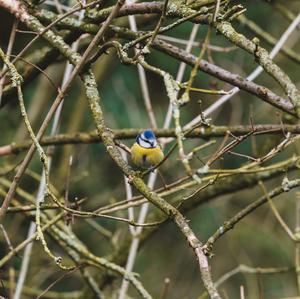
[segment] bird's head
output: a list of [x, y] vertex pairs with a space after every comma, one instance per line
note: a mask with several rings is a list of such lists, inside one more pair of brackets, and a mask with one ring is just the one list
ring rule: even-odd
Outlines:
[[141, 147], [148, 148], [153, 148], [157, 147], [157, 141], [155, 135], [152, 130], [145, 130], [145, 131], [138, 135], [136, 139], [136, 141]]

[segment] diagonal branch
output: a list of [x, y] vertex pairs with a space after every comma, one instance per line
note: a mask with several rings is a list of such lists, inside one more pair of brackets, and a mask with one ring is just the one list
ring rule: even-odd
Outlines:
[[266, 195], [263, 196], [246, 207], [230, 219], [224, 222], [222, 226], [220, 226], [216, 232], [211, 236], [203, 247], [206, 252], [210, 253], [215, 242], [222, 236], [230, 230], [234, 228], [234, 226], [246, 216], [268, 201], [268, 198], [273, 198], [279, 195], [292, 189], [300, 186], [300, 179], [285, 182], [282, 186], [276, 188], [271, 191]]

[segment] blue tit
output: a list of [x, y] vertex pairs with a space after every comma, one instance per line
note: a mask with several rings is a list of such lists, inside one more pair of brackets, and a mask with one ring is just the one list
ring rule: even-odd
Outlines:
[[136, 141], [131, 148], [131, 156], [133, 163], [137, 165], [138, 167], [146, 169], [153, 168], [163, 160], [164, 156], [163, 152], [159, 145], [158, 146], [157, 140], [152, 130], [146, 130], [140, 134], [136, 137]]

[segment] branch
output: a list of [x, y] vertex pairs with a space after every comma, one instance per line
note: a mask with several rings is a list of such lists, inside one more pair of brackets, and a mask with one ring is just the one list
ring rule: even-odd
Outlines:
[[[259, 41], [255, 42], [248, 39], [243, 35], [236, 32], [230, 23], [225, 21], [220, 22], [216, 22], [213, 24], [217, 30], [221, 33], [230, 41], [234, 44], [245, 50], [249, 53], [254, 55], [254, 57], [257, 61], [264, 69], [267, 73], [273, 77], [281, 86], [293, 104], [296, 110], [297, 117], [300, 118], [300, 94], [297, 88], [285, 72], [280, 69], [273, 61], [269, 56], [269, 53], [263, 48], [259, 45]], [[296, 17], [300, 19], [300, 14]]]
[[[185, 214], [193, 210], [203, 204], [227, 194], [232, 194], [239, 191], [255, 187], [260, 179], [264, 181], [268, 181], [282, 174], [283, 170], [286, 171], [297, 169], [294, 162], [286, 166], [282, 166], [275, 170], [269, 170], [263, 173], [258, 173], [247, 175], [236, 175], [219, 180], [213, 185], [208, 187], [198, 194], [183, 203], [180, 207], [180, 211]], [[111, 260], [117, 262], [123, 266], [126, 262], [126, 256], [125, 252], [128, 252], [130, 243], [130, 237], [127, 237], [110, 256]], [[177, 199], [174, 204], [178, 206], [181, 202], [181, 198], [185, 195], [191, 184], [195, 184], [194, 180], [193, 182], [182, 184], [180, 188], [177, 189], [177, 194], [171, 193], [171, 195]], [[139, 237], [142, 247], [156, 231], [162, 228], [162, 226], [150, 228], [144, 231]], [[100, 276], [98, 280], [101, 287], [107, 286], [107, 282], [112, 283], [111, 279], [114, 278], [108, 273], [107, 273]], [[166, 217], [162, 215], [161, 211], [153, 210], [149, 216], [150, 221], [160, 221]], [[168, 191], [160, 190], [160, 196], [169, 198]], [[226, 200], [226, 197], [222, 197], [222, 200]], [[205, 181], [206, 177], [202, 179]], [[134, 204], [135, 202], [130, 201]], [[140, 196], [140, 201], [142, 201]]]
[[[254, 22], [248, 19], [243, 15], [240, 15], [238, 19], [239, 22], [244, 25], [250, 30], [254, 33], [259, 36], [266, 41], [269, 45], [273, 46], [277, 44], [277, 39], [269, 33], [268, 32], [264, 30]], [[300, 55], [290, 48], [285, 45], [280, 51], [282, 53], [292, 60], [297, 63], [300, 63]]]
[[130, 183], [149, 201], [165, 213], [177, 226], [186, 239], [188, 243], [192, 248], [197, 258], [201, 274], [202, 280], [206, 289], [210, 295], [212, 299], [217, 299], [221, 298], [214, 286], [211, 277], [210, 270], [207, 259], [202, 250], [200, 242], [191, 229], [183, 215], [175, 208], [162, 198], [156, 193], [150, 190], [140, 177], [128, 165], [123, 159], [118, 149], [114, 143], [114, 138], [112, 132], [107, 128], [103, 119], [103, 115], [102, 110], [99, 104], [100, 99], [93, 74], [90, 71], [82, 75], [82, 79], [86, 89], [86, 96], [87, 96], [99, 137], [101, 137], [108, 153], [122, 171], [129, 179]]
[[[40, 48], [27, 56], [26, 56], [25, 60], [30, 62], [31, 65], [26, 67], [23, 71], [20, 71], [23, 79], [22, 87], [24, 87], [31, 83], [40, 73], [40, 69], [44, 70], [59, 57], [59, 52], [57, 49], [50, 47], [47, 46]], [[9, 84], [5, 86], [3, 91], [2, 100], [0, 105], [0, 109], [4, 107], [8, 103], [14, 99], [17, 95], [16, 89], [11, 85], [13, 84]], [[76, 40], [79, 35], [80, 34], [75, 31], [67, 34], [63, 36], [65, 43], [71, 43]]]
[[[252, 82], [245, 79], [239, 75], [230, 72], [218, 66], [212, 64], [202, 59], [199, 64], [199, 69], [221, 80], [231, 84], [258, 97], [259, 98], [275, 107], [292, 115], [296, 116], [295, 110], [293, 105], [287, 100], [277, 95], [267, 88]], [[185, 52], [185, 51], [163, 41], [156, 39], [154, 42], [153, 46], [159, 50], [175, 58], [185, 62], [193, 67], [196, 62], [198, 58], [191, 54]]]
[[250, 204], [230, 219], [224, 222], [222, 226], [220, 226], [216, 232], [210, 237], [206, 243], [203, 248], [206, 253], [210, 253], [215, 242], [222, 236], [231, 229], [233, 229], [235, 225], [250, 213], [268, 201], [268, 198], [273, 198], [279, 195], [292, 189], [300, 186], [300, 179], [295, 179], [297, 180], [283, 182], [281, 186], [276, 188], [267, 194], [263, 196], [259, 199]]
[[[199, 64], [199, 69], [221, 80], [231, 84], [258, 97], [264, 101], [274, 106], [279, 109], [295, 116], [296, 116], [294, 105], [289, 101], [277, 95], [267, 88], [258, 84], [254, 83], [243, 78], [239, 75], [232, 73], [222, 68], [203, 60], [201, 60]], [[197, 57], [177, 47], [167, 43], [157, 38], [152, 43], [154, 48], [171, 56], [192, 66], [196, 65]], [[68, 18], [57, 24], [63, 28], [80, 30], [82, 32], [93, 34], [99, 30], [97, 26], [91, 24], [74, 22], [71, 18]], [[135, 39], [144, 35], [144, 32], [137, 33], [125, 28], [114, 26], [110, 26], [110, 31], [116, 35], [129, 39]], [[53, 21], [55, 18], [55, 13], [50, 13], [44, 14], [40, 11], [38, 17], [49, 22]], [[157, 8], [156, 3], [150, 3], [152, 2], [146, 4], [152, 7], [152, 6]], [[207, 23], [208, 19], [207, 14], [202, 22]], [[188, 16], [192, 15], [196, 11], [190, 10], [191, 14], [186, 15]], [[150, 36], [153, 34], [149, 31]], [[139, 39], [140, 43], [143, 39]], [[138, 8], [142, 10], [141, 7]]]
[[[253, 135], [260, 135], [264, 134], [277, 135], [283, 135], [287, 133], [296, 134], [300, 134], [300, 125], [279, 125], [265, 124], [267, 125], [229, 126], [214, 126], [197, 128], [189, 132], [185, 133], [184, 138], [196, 138], [207, 139], [217, 137], [223, 137], [230, 132], [232, 134], [236, 136], [241, 136], [254, 131]], [[52, 136], [46, 136], [40, 140], [40, 145], [44, 146], [53, 145], [57, 146], [71, 144], [81, 144], [98, 143], [103, 142], [95, 131], [84, 133], [82, 132], [66, 134], [60, 134]], [[31, 146], [32, 141], [28, 139], [19, 143], [13, 143], [6, 145], [0, 146], [0, 156], [15, 154], [18, 154]], [[145, 128], [141, 128], [139, 129], [118, 129], [112, 130], [114, 140], [120, 140], [135, 139], [139, 133], [145, 130]], [[155, 129], [153, 130], [157, 138], [176, 137], [175, 129]]]

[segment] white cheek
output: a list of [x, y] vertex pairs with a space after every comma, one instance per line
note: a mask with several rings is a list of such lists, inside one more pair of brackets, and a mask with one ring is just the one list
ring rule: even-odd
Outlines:
[[151, 147], [149, 143], [146, 142], [141, 139], [139, 141], [139, 145], [142, 147], [146, 148], [150, 148]]

